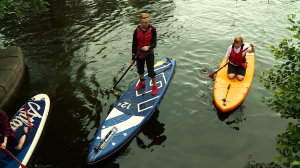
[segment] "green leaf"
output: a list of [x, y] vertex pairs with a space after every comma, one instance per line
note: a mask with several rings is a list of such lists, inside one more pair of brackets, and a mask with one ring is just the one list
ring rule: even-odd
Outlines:
[[295, 23], [295, 21], [294, 21], [290, 18], [287, 19], [292, 23]]
[[300, 165], [300, 162], [299, 161], [295, 161], [294, 160], [293, 165]]
[[290, 167], [290, 163], [289, 162], [285, 162], [284, 161], [283, 166]]
[[299, 39], [300, 41], [300, 36], [299, 35], [295, 35], [292, 37]]
[[39, 11], [39, 7], [35, 6], [34, 8], [33, 6], [33, 11], [35, 12]]
[[292, 14], [292, 18], [293, 20], [296, 16], [296, 14]]
[[24, 8], [30, 8], [30, 7], [28, 3], [29, 2], [24, 2], [23, 5]]
[[275, 156], [274, 161], [278, 163], [281, 162], [282, 158], [283, 157], [276, 157]]
[[284, 93], [280, 92], [276, 94], [278, 95], [276, 96], [280, 97], [284, 95], [282, 94]]

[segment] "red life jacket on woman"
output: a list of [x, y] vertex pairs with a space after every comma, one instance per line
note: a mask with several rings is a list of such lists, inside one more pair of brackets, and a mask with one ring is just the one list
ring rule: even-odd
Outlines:
[[[151, 24], [150, 26], [147, 31], [147, 32], [142, 33], [140, 27], [137, 28], [137, 37], [138, 41], [137, 48], [138, 50], [142, 51], [142, 47], [146, 46], [150, 46], [152, 41], [152, 34], [151, 36], [152, 29]], [[139, 58], [144, 58], [148, 55], [140, 54], [139, 53]], [[150, 51], [153, 49], [148, 49], [148, 51]]]
[[243, 62], [244, 64], [246, 61], [245, 56], [244, 56], [241, 54], [249, 48], [247, 46], [247, 48], [243, 50], [244, 44], [241, 45], [241, 48], [239, 52], [237, 54], [234, 50], [234, 43], [233, 43], [230, 55], [230, 59], [229, 57], [231, 63], [233, 63], [235, 65], [241, 66]]

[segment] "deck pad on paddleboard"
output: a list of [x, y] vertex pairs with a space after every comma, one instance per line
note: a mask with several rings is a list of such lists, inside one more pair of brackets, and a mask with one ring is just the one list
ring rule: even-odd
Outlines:
[[[248, 93], [252, 83], [254, 72], [255, 65], [254, 54], [252, 53], [248, 53], [246, 54], [247, 64], [248, 62], [244, 80], [240, 81], [235, 77], [232, 79], [228, 79], [227, 74], [228, 66], [225, 67], [218, 72], [215, 79], [213, 92], [215, 105], [222, 112], [229, 112], [233, 110], [239, 106], [244, 100]], [[220, 66], [220, 67], [224, 65], [225, 61], [225, 56]], [[225, 98], [225, 103], [224, 101]]]
[[148, 77], [147, 71], [145, 74], [145, 81], [146, 85], [141, 90], [137, 91], [135, 89], [139, 81], [138, 79], [121, 97], [116, 103], [111, 111], [105, 120], [102, 124], [97, 132], [93, 141], [90, 148], [87, 160], [88, 164], [92, 164], [105, 158], [109, 156], [120, 148], [130, 140], [146, 122], [157, 107], [165, 92], [173, 74], [176, 62], [174, 59], [167, 58], [163, 58], [157, 63], [155, 65], [154, 69], [156, 73], [156, 82], [158, 89], [156, 96], [151, 94], [153, 85], [150, 77]]
[[[17, 151], [12, 146], [8, 145], [7, 148], [23, 165], [27, 164], [39, 140], [41, 134], [43, 130], [48, 114], [50, 106], [50, 101], [49, 97], [45, 94], [39, 94], [34, 97], [30, 100], [25, 103], [10, 121], [10, 127], [19, 127], [14, 133], [15, 137], [19, 142], [19, 140], [23, 134], [23, 127], [28, 127], [28, 133], [24, 144], [21, 150]], [[3, 150], [0, 154], [0, 168], [17, 168], [21, 166], [10, 156]], [[25, 104], [27, 109], [28, 115], [30, 119], [32, 127], [31, 131], [29, 125], [25, 111]]]

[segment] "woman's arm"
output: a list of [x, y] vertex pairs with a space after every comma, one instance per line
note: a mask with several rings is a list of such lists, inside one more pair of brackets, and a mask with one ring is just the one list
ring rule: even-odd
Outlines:
[[252, 43], [250, 43], [251, 48], [248, 52], [248, 53], [252, 53], [255, 52], [254, 44]]

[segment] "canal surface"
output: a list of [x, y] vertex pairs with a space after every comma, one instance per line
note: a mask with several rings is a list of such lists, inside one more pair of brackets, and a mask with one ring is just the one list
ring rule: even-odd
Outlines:
[[[265, 90], [262, 83], [257, 82], [258, 78], [255, 74], [251, 89], [243, 104], [232, 113], [224, 115], [215, 108], [212, 95], [213, 81], [208, 75], [218, 69], [219, 65], [234, 37], [240, 34], [246, 42], [255, 43], [255, 73], [264, 72], [282, 61], [275, 61], [269, 47], [271, 45], [277, 46], [283, 38], [291, 38], [292, 33], [284, 28], [290, 26], [286, 16], [290, 14], [298, 14], [295, 20], [300, 20], [300, 1], [286, 0], [256, 0], [240, 1], [228, 0], [214, 1], [204, 0], [200, 1], [194, 0], [94, 0], [76, 1], [50, 0], [49, 12], [28, 13], [24, 19], [17, 19], [11, 15], [0, 21], [0, 47], [21, 46], [26, 67], [23, 85], [13, 104], [5, 109], [11, 117], [31, 97], [39, 93], [47, 93], [51, 100], [51, 110], [43, 136], [28, 166], [39, 168], [99, 167], [106, 168], [148, 168], [152, 167], [177, 168], [187, 167], [216, 168], [240, 168], [254, 166], [268, 166], [278, 154], [275, 150], [275, 137], [285, 131], [288, 121], [282, 118], [261, 102], [260, 97], [272, 98], [269, 91]], [[109, 91], [122, 75], [128, 66], [131, 58], [131, 45], [133, 32], [139, 22], [140, 12], [149, 12], [150, 22], [157, 28], [158, 42], [155, 51], [155, 62], [164, 57], [171, 57], [177, 60], [176, 72], [156, 113], [138, 135], [126, 146], [110, 158], [93, 165], [88, 165], [86, 161], [90, 145], [96, 132], [114, 104], [138, 77], [136, 69], [132, 68], [118, 85], [114, 92]]]

